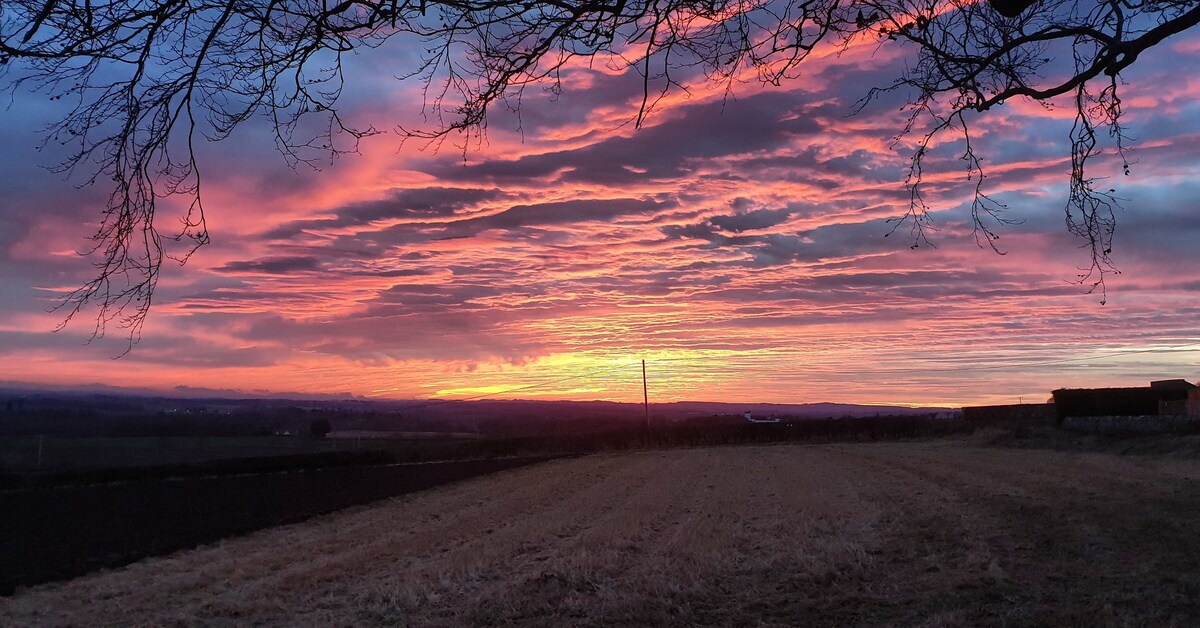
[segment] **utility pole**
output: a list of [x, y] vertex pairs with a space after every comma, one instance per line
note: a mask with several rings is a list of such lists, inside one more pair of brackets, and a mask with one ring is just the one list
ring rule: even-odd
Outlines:
[[644, 397], [644, 429], [649, 430], [648, 392], [646, 373], [646, 363], [644, 359], [642, 361], [643, 389]]

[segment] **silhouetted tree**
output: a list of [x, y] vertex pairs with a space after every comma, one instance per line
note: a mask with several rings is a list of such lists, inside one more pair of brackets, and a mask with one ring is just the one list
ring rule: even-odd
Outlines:
[[[912, 196], [908, 212], [897, 224], [910, 224], [915, 241], [923, 240], [927, 208], [922, 198], [922, 161], [934, 137], [957, 132], [966, 142], [965, 161], [978, 186], [972, 208], [978, 239], [993, 245], [1002, 207], [985, 195], [981, 162], [971, 148], [967, 112], [984, 112], [1015, 98], [1072, 97], [1076, 116], [1070, 136], [1072, 165], [1067, 227], [1090, 247], [1092, 266], [1081, 279], [1102, 287], [1110, 259], [1116, 199], [1085, 174], [1087, 161], [1098, 153], [1100, 130], [1112, 134], [1117, 151], [1124, 151], [1119, 76], [1146, 50], [1200, 23], [1198, 0], [890, 0], [80, 0], [5, 0], [0, 6], [0, 68], [15, 86], [26, 85], [74, 103], [69, 113], [52, 128], [47, 139], [73, 148], [56, 170], [88, 169], [89, 181], [111, 186], [105, 216], [94, 237], [98, 275], [64, 300], [67, 320], [88, 302], [99, 306], [96, 335], [115, 319], [136, 338], [149, 307], [164, 256], [182, 262], [209, 238], [203, 217], [201, 172], [193, 148], [198, 135], [219, 141], [252, 116], [264, 115], [274, 123], [276, 144], [290, 164], [312, 163], [356, 149], [359, 140], [377, 130], [349, 127], [338, 113], [343, 55], [365, 48], [401, 46], [421, 54], [398, 56], [396, 76], [425, 86], [427, 129], [401, 129], [402, 135], [435, 141], [455, 136], [464, 145], [484, 130], [489, 109], [498, 103], [517, 108], [526, 87], [537, 84], [560, 90], [559, 75], [569, 61], [583, 57], [631, 69], [644, 77], [639, 125], [662, 98], [698, 70], [711, 82], [733, 84], [750, 71], [772, 85], [791, 80], [818, 45], [844, 46], [859, 37], [902, 48], [911, 56], [899, 78], [880, 89], [910, 89], [910, 120], [898, 133], [918, 135], [907, 184]], [[170, 194], [190, 199], [180, 229], [162, 228], [157, 201]]]
[[310, 435], [316, 438], [325, 438], [332, 430], [330, 422], [326, 419], [316, 419], [310, 423], [309, 428]]

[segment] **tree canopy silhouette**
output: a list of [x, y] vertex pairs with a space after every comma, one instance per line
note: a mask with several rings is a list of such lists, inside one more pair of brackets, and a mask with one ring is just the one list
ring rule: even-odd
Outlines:
[[[819, 46], [846, 46], [860, 38], [903, 49], [909, 60], [894, 82], [866, 93], [860, 107], [885, 90], [906, 90], [909, 118], [896, 137], [913, 134], [908, 213], [897, 219], [921, 242], [928, 219], [922, 192], [923, 160], [934, 138], [948, 132], [965, 138], [967, 170], [977, 185], [971, 210], [979, 242], [995, 246], [1002, 207], [985, 194], [981, 161], [971, 146], [967, 113], [986, 111], [1017, 97], [1045, 102], [1061, 96], [1074, 102], [1075, 122], [1070, 134], [1070, 190], [1065, 209], [1067, 228], [1090, 248], [1091, 266], [1080, 277], [1095, 289], [1113, 269], [1110, 257], [1117, 199], [1086, 174], [1087, 161], [1100, 153], [1106, 132], [1124, 160], [1120, 74], [1148, 49], [1200, 23], [1199, 0], [687, 0], [4, 0], [0, 5], [0, 68], [10, 89], [31, 88], [72, 103], [69, 112], [50, 128], [46, 140], [71, 147], [56, 171], [82, 171], [88, 183], [109, 187], [106, 212], [93, 237], [96, 277], [64, 298], [66, 321], [88, 304], [98, 305], [97, 336], [115, 321], [136, 338], [150, 306], [163, 259], [184, 260], [209, 239], [204, 219], [201, 169], [194, 153], [197, 139], [221, 140], [254, 115], [272, 120], [277, 147], [292, 166], [355, 150], [359, 140], [377, 130], [350, 126], [339, 115], [343, 56], [360, 49], [395, 46], [415, 54], [397, 78], [423, 85], [427, 125], [400, 129], [402, 136], [438, 140], [481, 133], [494, 106], [518, 107], [524, 89], [535, 84], [561, 90], [560, 74], [574, 59], [593, 58], [640, 73], [643, 99], [635, 121], [640, 124], [663, 96], [697, 78], [730, 85], [750, 74], [771, 85], [793, 80]], [[168, 228], [155, 216], [159, 200], [173, 194], [190, 200], [181, 228]]]

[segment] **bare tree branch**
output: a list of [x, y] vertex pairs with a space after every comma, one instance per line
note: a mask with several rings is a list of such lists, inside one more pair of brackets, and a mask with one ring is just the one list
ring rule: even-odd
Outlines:
[[[273, 122], [276, 145], [291, 166], [317, 166], [356, 147], [376, 129], [349, 126], [337, 112], [343, 86], [343, 54], [388, 45], [418, 47], [423, 52], [399, 79], [423, 84], [425, 126], [399, 129], [403, 137], [439, 143], [451, 138], [464, 146], [485, 131], [489, 110], [499, 102], [518, 111], [525, 88], [537, 84], [560, 90], [559, 76], [576, 59], [601, 59], [643, 76], [642, 102], [634, 121], [640, 125], [666, 94], [685, 89], [694, 76], [731, 87], [749, 72], [775, 86], [796, 77], [811, 53], [821, 45], [844, 46], [866, 37], [909, 52], [911, 62], [895, 83], [870, 91], [859, 104], [860, 108], [884, 91], [903, 89], [911, 96], [910, 118], [896, 139], [918, 132], [908, 177], [910, 209], [895, 225], [909, 224], [915, 246], [925, 242], [929, 216], [922, 189], [925, 156], [936, 136], [955, 134], [964, 142], [963, 162], [975, 186], [971, 212], [977, 240], [995, 249], [1000, 227], [1011, 222], [984, 188], [984, 168], [971, 143], [967, 113], [980, 114], [1016, 98], [1046, 102], [1070, 95], [1077, 116], [1070, 135], [1072, 168], [1066, 210], [1067, 230], [1081, 239], [1092, 260], [1079, 279], [1103, 292], [1105, 275], [1114, 271], [1111, 259], [1117, 197], [1087, 175], [1086, 165], [1108, 145], [1124, 157], [1119, 76], [1145, 51], [1200, 23], [1199, 0], [758, 0], [0, 0], [0, 69], [11, 89], [28, 88], [75, 104], [66, 116], [46, 130], [46, 142], [62, 144], [70, 153], [53, 168], [111, 188], [100, 226], [92, 237], [96, 278], [67, 295], [61, 306], [68, 321], [89, 304], [99, 308], [94, 337], [115, 322], [135, 342], [148, 312], [164, 258], [184, 263], [207, 239], [196, 139], [219, 141], [256, 115]], [[156, 215], [161, 198], [180, 195], [190, 201], [178, 225], [168, 226]]]

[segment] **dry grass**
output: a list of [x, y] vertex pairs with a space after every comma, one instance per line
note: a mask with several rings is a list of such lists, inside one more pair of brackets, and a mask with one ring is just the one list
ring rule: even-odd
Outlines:
[[595, 456], [520, 469], [252, 535], [56, 585], [39, 587], [0, 601], [0, 625], [421, 625], [512, 624], [539, 625], [929, 625], [1195, 625], [1200, 619], [1200, 548], [1194, 547], [1200, 525], [1200, 463], [1188, 460], [987, 448], [960, 443], [900, 443], [875, 445], [736, 447]]

